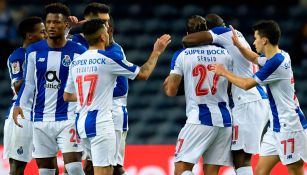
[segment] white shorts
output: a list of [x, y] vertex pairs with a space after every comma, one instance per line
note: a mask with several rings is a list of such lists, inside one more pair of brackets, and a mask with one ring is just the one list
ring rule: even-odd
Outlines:
[[[5, 120], [4, 133], [4, 151], [3, 158], [6, 159], [12, 158], [12, 159], [24, 162], [30, 162], [32, 158], [33, 142], [32, 144], [33, 136], [33, 122], [30, 121], [26, 119], [23, 119], [19, 116], [18, 121], [22, 126], [23, 124], [23, 128], [18, 127], [14, 122], [12, 118], [9, 118]], [[24, 115], [28, 115], [25, 112]]]
[[95, 136], [90, 138], [83, 138], [82, 141], [84, 148], [85, 148], [90, 160], [92, 161], [93, 165], [99, 167], [112, 166], [116, 165], [115, 161], [116, 143], [116, 139], [115, 132], [114, 128], [110, 130], [108, 127], [102, 135]]
[[275, 132], [270, 129], [268, 129], [263, 138], [263, 140], [261, 146], [260, 156], [270, 156], [275, 155], [279, 156], [280, 159], [283, 165], [287, 165], [298, 161], [301, 159], [307, 162], [307, 130], [303, 131], [293, 132]]
[[123, 131], [127, 131], [128, 129], [128, 114], [126, 106], [113, 106], [112, 111], [112, 116], [114, 124], [115, 130]]
[[204, 159], [204, 164], [231, 166], [232, 165], [231, 144], [231, 127], [216, 127], [208, 126], [204, 125], [192, 124], [187, 123], [181, 130], [179, 134], [177, 143], [176, 145], [175, 162], [181, 161], [190, 163], [197, 164], [202, 155]]
[[80, 140], [77, 135], [75, 125], [75, 120], [64, 120], [66, 121], [38, 122], [34, 122], [33, 129], [34, 127], [33, 134], [33, 142], [34, 146], [33, 155], [34, 158], [45, 158], [56, 157], [59, 150], [63, 153], [74, 152], [82, 152], [83, 148], [80, 144]]
[[269, 120], [270, 110], [269, 101], [265, 99], [260, 100], [235, 106], [232, 110], [233, 120], [233, 132], [231, 150], [241, 150], [243, 149], [245, 153], [255, 154], [259, 153], [261, 140], [262, 135], [264, 128]]
[[124, 164], [125, 149], [126, 143], [127, 131], [122, 132], [122, 131], [115, 130], [116, 138], [116, 148], [115, 161], [117, 165], [119, 165], [123, 166]]

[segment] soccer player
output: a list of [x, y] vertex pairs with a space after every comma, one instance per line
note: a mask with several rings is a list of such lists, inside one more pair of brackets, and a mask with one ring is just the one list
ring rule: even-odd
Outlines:
[[8, 70], [10, 74], [11, 84], [14, 96], [12, 100], [13, 103], [8, 112], [7, 119], [5, 120], [4, 133], [4, 153], [3, 155], [4, 159], [9, 158], [10, 168], [10, 175], [24, 175], [24, 170], [27, 164], [32, 158], [32, 151], [33, 147], [31, 143], [32, 143], [32, 131], [31, 112], [32, 102], [23, 105], [25, 118], [20, 120], [20, 122], [25, 127], [20, 128], [14, 125], [12, 117], [14, 108], [15, 102], [17, 98], [17, 94], [22, 84], [23, 80], [23, 68], [25, 57], [26, 49], [29, 44], [33, 43], [46, 38], [47, 36], [45, 28], [43, 21], [40, 17], [29, 17], [20, 22], [18, 29], [18, 33], [23, 37], [23, 43], [22, 47], [16, 49], [10, 56], [7, 61]]
[[213, 65], [213, 71], [217, 74], [223, 76], [235, 85], [245, 90], [247, 90], [258, 85], [266, 85], [269, 97], [271, 109], [270, 122], [270, 126], [264, 137], [261, 145], [260, 158], [256, 168], [256, 175], [265, 175], [269, 174], [273, 167], [280, 161], [287, 166], [289, 175], [304, 175], [303, 165], [307, 160], [307, 121], [299, 106], [297, 97], [295, 96], [293, 72], [291, 66], [291, 60], [288, 53], [279, 49], [278, 43], [280, 38], [281, 32], [278, 25], [275, 21], [270, 20], [266, 21], [261, 21], [253, 26], [255, 42], [253, 42], [258, 53], [265, 54], [261, 57], [240, 43], [240, 36], [233, 29], [234, 37], [234, 42], [249, 60], [264, 67], [255, 73], [253, 77], [247, 78], [240, 77], [224, 69], [222, 65]]
[[[123, 169], [126, 140], [128, 128], [128, 114], [127, 107], [128, 83], [128, 79], [123, 76], [117, 76], [116, 83], [113, 94], [113, 103], [112, 114], [115, 126], [116, 138], [116, 153], [115, 157], [117, 165], [114, 168], [113, 175], [120, 175], [125, 174], [124, 167]], [[113, 35], [114, 29], [114, 23], [113, 18], [109, 15], [110, 11], [110, 7], [108, 5], [99, 3], [90, 3], [84, 11], [84, 18], [88, 21], [94, 19], [100, 19], [108, 21], [109, 47], [107, 46], [106, 50], [112, 52], [116, 53], [120, 55], [122, 59], [126, 60], [125, 54], [122, 48], [119, 44], [115, 42]], [[84, 36], [81, 32], [80, 34], [76, 34], [72, 36], [72, 41], [76, 42], [88, 48], [88, 44], [84, 37]], [[84, 168], [86, 174], [94, 174], [91, 171], [90, 165], [92, 165], [90, 160], [86, 160]]]
[[[180, 132], [177, 141], [175, 157], [175, 175], [192, 175], [192, 168], [199, 160], [202, 155], [204, 158], [204, 174], [209, 175], [217, 175], [219, 170], [220, 166], [227, 166], [232, 165], [232, 159], [230, 147], [231, 145], [231, 135], [232, 131], [231, 124], [231, 116], [229, 106], [227, 90], [228, 82], [225, 78], [220, 77], [209, 71], [211, 64], [219, 63], [230, 69], [232, 68], [232, 60], [226, 49], [212, 45], [206, 45], [197, 47], [182, 49], [176, 52], [173, 57], [171, 65], [171, 70], [170, 74], [166, 79], [164, 83], [164, 90], [167, 96], [175, 96], [183, 76], [186, 100], [186, 114], [188, 118], [185, 125]], [[204, 18], [200, 16], [192, 16], [187, 23], [187, 33], [189, 34], [205, 30], [207, 30], [206, 22]]]
[[69, 9], [64, 5], [60, 3], [54, 3], [45, 6], [46, 16], [46, 27], [48, 35], [47, 39], [33, 44], [28, 47], [26, 53], [26, 60], [25, 81], [19, 93], [14, 110], [13, 117], [16, 124], [22, 127], [17, 118], [19, 113], [23, 118], [23, 113], [22, 104], [26, 103], [33, 98], [32, 94], [35, 90], [33, 109], [33, 142], [34, 146], [33, 157], [35, 158], [41, 175], [55, 175], [55, 170], [54, 159], [57, 155], [59, 149], [62, 150], [65, 167], [68, 173], [72, 175], [83, 175], [81, 160], [81, 155], [82, 149], [80, 141], [77, 137], [75, 126], [75, 112], [76, 104], [64, 102], [63, 95], [65, 86], [68, 76], [69, 65], [73, 59], [83, 53], [87, 49], [75, 43], [65, 39], [65, 31], [68, 25], [67, 18], [70, 14]]
[[135, 78], [140, 79], [147, 80], [154, 68], [160, 55], [170, 42], [170, 35], [164, 35], [157, 39], [152, 53], [147, 62], [141, 68], [121, 58], [119, 54], [104, 50], [109, 44], [109, 36], [107, 32], [106, 23], [100, 19], [96, 19], [86, 22], [83, 26], [83, 32], [89, 45], [89, 50], [73, 61], [70, 67], [69, 78], [65, 90], [64, 99], [67, 101], [78, 101], [77, 114], [77, 127], [78, 133], [82, 140], [86, 149], [90, 152], [90, 156], [93, 163], [95, 175], [112, 175], [113, 171], [112, 165], [115, 165], [115, 155], [116, 139], [114, 125], [111, 112], [112, 108], [112, 98], [116, 77], [122, 75], [131, 79]]
[[[232, 109], [233, 121], [233, 131], [232, 144], [231, 148], [233, 153], [233, 158], [235, 169], [237, 175], [252, 175], [253, 173], [251, 162], [251, 158], [252, 154], [257, 154], [260, 150], [260, 143], [263, 130], [268, 121], [269, 115], [269, 104], [267, 95], [262, 86], [258, 85], [246, 91], [245, 91], [233, 85], [231, 91], [235, 108]], [[211, 43], [223, 46], [229, 53], [233, 59], [233, 72], [246, 78], [252, 77], [259, 67], [245, 59], [238, 49], [234, 46], [231, 38], [232, 34], [231, 29], [226, 27], [222, 18], [215, 14], [208, 14], [205, 18], [207, 21], [208, 28], [212, 30], [190, 34], [184, 37], [183, 42], [189, 45], [206, 44]], [[250, 48], [249, 45], [242, 34], [238, 30], [237, 32], [240, 37], [240, 41], [245, 47]]]

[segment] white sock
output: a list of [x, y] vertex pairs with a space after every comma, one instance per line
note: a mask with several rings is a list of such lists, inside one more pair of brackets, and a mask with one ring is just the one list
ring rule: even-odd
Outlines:
[[124, 175], [128, 175], [128, 173], [124, 172], [126, 173], [121, 174]]
[[85, 175], [82, 168], [82, 163], [80, 162], [73, 162], [71, 163], [65, 164], [65, 167], [67, 171], [68, 175]]
[[39, 174], [42, 175], [55, 175], [56, 170], [54, 169], [49, 169], [41, 168], [43, 169], [39, 169]]
[[63, 173], [63, 175], [68, 175], [68, 173]]
[[191, 171], [185, 171], [180, 175], [193, 175], [195, 174]]
[[244, 167], [241, 167], [237, 169], [236, 170], [236, 175], [253, 175], [253, 173], [252, 166], [248, 166]]

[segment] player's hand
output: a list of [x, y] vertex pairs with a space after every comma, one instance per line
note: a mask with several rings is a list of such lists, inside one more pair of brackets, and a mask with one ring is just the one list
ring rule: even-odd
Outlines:
[[68, 19], [68, 23], [70, 28], [73, 27], [79, 26], [83, 24], [83, 23], [87, 21], [85, 20], [79, 21], [77, 17], [75, 16], [69, 16]]
[[234, 28], [230, 25], [229, 26], [232, 32], [232, 40], [234, 45], [238, 48], [243, 48], [242, 44], [240, 42], [237, 34]]
[[18, 120], [18, 116], [22, 116], [20, 117], [24, 119], [25, 118], [22, 110], [19, 106], [15, 106], [17, 107], [14, 107], [13, 112], [13, 119], [15, 124], [20, 127], [23, 128], [23, 125], [19, 124]]
[[223, 65], [219, 64], [211, 64], [210, 67], [210, 71], [212, 71], [216, 74], [222, 76], [223, 76], [226, 71], [226, 70]]
[[154, 47], [153, 51], [158, 53], [159, 54], [160, 54], [164, 51], [167, 46], [171, 41], [171, 36], [167, 34], [165, 34], [163, 35], [157, 39], [154, 45]]

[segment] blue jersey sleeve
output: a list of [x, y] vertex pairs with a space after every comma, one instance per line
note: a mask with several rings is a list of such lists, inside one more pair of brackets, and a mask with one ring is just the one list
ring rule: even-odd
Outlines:
[[21, 48], [17, 49], [12, 53], [8, 59], [8, 67], [11, 79], [11, 82], [12, 84], [17, 81], [23, 79], [23, 66], [25, 58], [25, 50], [24, 48]]
[[275, 55], [273, 58], [272, 58], [267, 61], [266, 62], [262, 68], [257, 72], [256, 71], [255, 75], [260, 81], [264, 81], [265, 80], [281, 65], [284, 60], [284, 57], [280, 54]]

